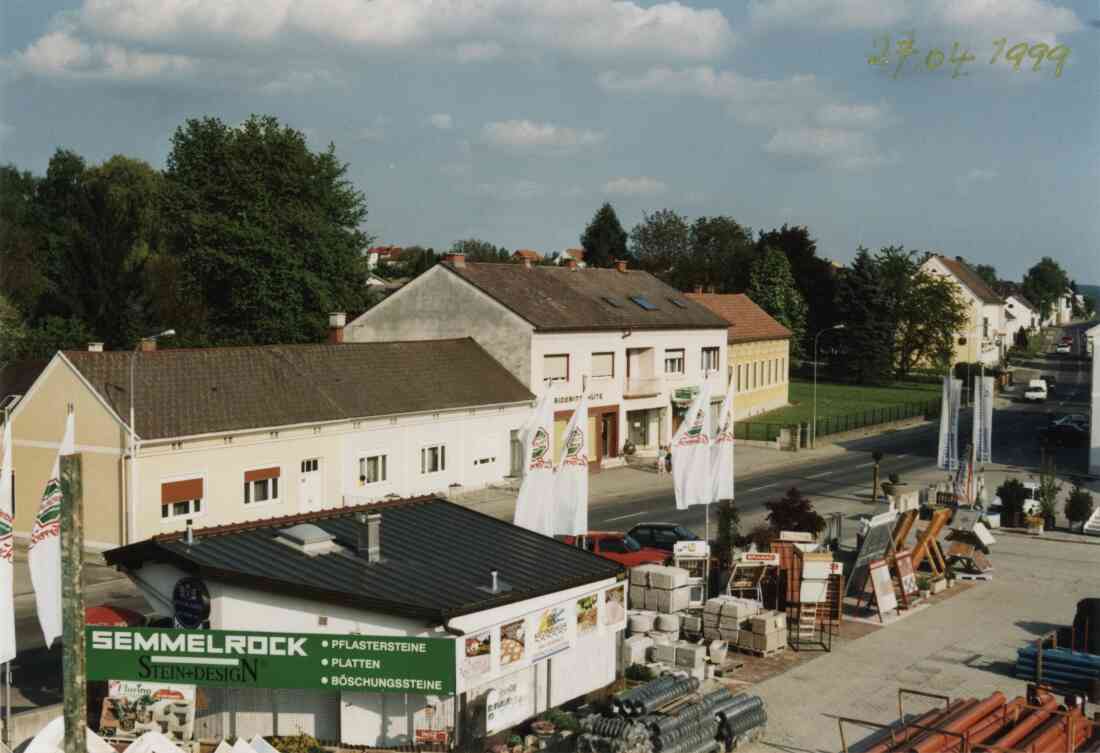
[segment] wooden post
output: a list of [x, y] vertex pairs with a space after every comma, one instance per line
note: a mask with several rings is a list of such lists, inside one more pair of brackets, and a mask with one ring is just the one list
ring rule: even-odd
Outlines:
[[60, 481], [62, 493], [61, 538], [63, 620], [63, 674], [65, 734], [64, 741], [64, 753], [86, 753], [87, 703], [84, 646], [84, 630], [85, 620], [82, 590], [83, 556], [82, 487], [82, 455], [77, 454], [60, 457]]

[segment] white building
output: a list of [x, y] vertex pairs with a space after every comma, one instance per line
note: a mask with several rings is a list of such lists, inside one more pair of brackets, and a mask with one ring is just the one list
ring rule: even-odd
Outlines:
[[949, 278], [955, 283], [958, 293], [966, 305], [967, 319], [962, 330], [956, 334], [955, 362], [983, 363], [987, 366], [995, 366], [1001, 363], [1011, 342], [1006, 335], [1005, 301], [993, 291], [985, 281], [961, 259], [953, 259], [940, 255], [934, 255], [923, 264], [922, 270], [935, 275]]
[[593, 468], [617, 462], [627, 439], [640, 449], [653, 449], [668, 442], [707, 372], [715, 403], [722, 400], [728, 382], [727, 335], [731, 323], [646, 272], [629, 270], [622, 261], [613, 269], [546, 266], [468, 262], [457, 254], [429, 270], [346, 326], [348, 341], [421, 340], [471, 336], [536, 394], [554, 390], [558, 439], [587, 384]]
[[[188, 520], [204, 527], [316, 511], [390, 497], [478, 489], [513, 474], [513, 436], [529, 417], [534, 395], [471, 338], [434, 342], [358, 343], [109, 352], [59, 351], [12, 411], [17, 537], [27, 536], [64, 429], [67, 403], [74, 404], [77, 451], [84, 454], [85, 543], [94, 548], [107, 548], [182, 529]], [[129, 412], [131, 395], [135, 404], [136, 441], [131, 450]]]
[[[207, 707], [196, 715], [197, 739], [306, 734], [330, 743], [379, 747], [410, 746], [442, 731], [443, 743], [474, 750], [472, 740], [509, 728], [548, 709], [607, 686], [615, 680], [617, 650], [626, 619], [626, 584], [621, 565], [441, 499], [419, 498], [195, 531], [191, 543], [182, 535], [155, 538], [105, 554], [108, 564], [124, 569], [159, 615], [174, 615], [174, 586], [189, 575], [189, 591], [204, 590], [209, 598], [209, 630], [432, 638], [455, 641], [456, 666], [440, 675], [454, 676], [455, 695], [314, 690], [206, 689]], [[486, 698], [493, 689], [502, 695], [493, 719], [486, 719]], [[479, 649], [467, 659], [470, 644]]]
[[1079, 308], [1084, 306], [1085, 299], [1083, 294], [1074, 294], [1071, 292], [1067, 292], [1056, 300], [1046, 318], [1043, 322], [1043, 326], [1059, 326], [1071, 323], [1073, 320], [1073, 311], [1075, 302]]
[[1090, 427], [1091, 432], [1089, 458], [1089, 472], [1093, 475], [1100, 475], [1100, 427], [1097, 422], [1100, 417], [1100, 346], [1100, 324], [1088, 330], [1085, 334], [1088, 344], [1087, 349], [1091, 356], [1091, 394]]
[[1039, 312], [1021, 295], [1012, 294], [1005, 298], [1005, 334], [1009, 347], [1015, 344], [1020, 332], [1028, 333], [1038, 331], [1041, 326]]

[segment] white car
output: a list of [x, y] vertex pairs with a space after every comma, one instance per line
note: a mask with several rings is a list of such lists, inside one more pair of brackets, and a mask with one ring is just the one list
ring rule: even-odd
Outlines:
[[1042, 379], [1031, 379], [1024, 394], [1024, 400], [1031, 402], [1042, 402], [1046, 400], [1048, 396], [1047, 383]]
[[1056, 353], [1061, 354], [1072, 354], [1072, 346], [1069, 344], [1062, 343], [1064, 344], [1059, 344], [1056, 348]]

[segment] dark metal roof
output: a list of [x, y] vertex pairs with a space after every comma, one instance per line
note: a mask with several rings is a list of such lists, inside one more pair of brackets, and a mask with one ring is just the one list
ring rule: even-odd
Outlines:
[[[466, 262], [461, 266], [448, 261], [440, 265], [468, 282], [530, 323], [539, 331], [574, 331], [620, 329], [726, 329], [729, 325], [727, 321], [700, 304], [684, 299], [681, 292], [645, 271], [595, 268], [576, 269], [560, 266], [526, 266], [522, 264]], [[654, 305], [654, 310], [646, 310], [632, 301], [632, 297], [642, 297]], [[684, 300], [684, 307], [671, 303], [668, 298]], [[608, 297], [621, 305], [609, 304]]]
[[[135, 430], [142, 439], [160, 439], [320, 422], [529, 402], [535, 398], [524, 385], [471, 338], [449, 340], [168, 349], [135, 353]], [[130, 351], [93, 352], [72, 350], [64, 355], [126, 423], [129, 419]]]
[[[619, 564], [437, 497], [419, 497], [192, 531], [195, 543], [188, 547], [183, 534], [165, 535], [106, 552], [108, 565], [135, 568], [155, 562], [169, 563], [214, 581], [224, 581], [251, 588], [389, 614], [438, 621], [618, 576], [623, 570]], [[275, 541], [281, 530], [300, 523], [312, 523], [331, 535], [342, 548], [339, 552], [309, 555]], [[382, 515], [381, 538], [382, 561], [372, 564], [356, 553], [360, 524], [354, 519], [357, 512], [378, 513]], [[494, 595], [487, 592], [492, 569], [512, 590]]]

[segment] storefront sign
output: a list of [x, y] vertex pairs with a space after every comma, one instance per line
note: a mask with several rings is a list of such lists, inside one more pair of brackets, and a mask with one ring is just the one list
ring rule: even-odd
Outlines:
[[534, 615], [531, 620], [531, 649], [532, 661], [539, 661], [569, 648], [571, 644], [571, 635], [569, 615], [571, 605], [563, 604], [544, 609]]
[[534, 715], [531, 688], [533, 677], [530, 672], [520, 672], [496, 681], [486, 695], [485, 708], [486, 735], [491, 735], [516, 725]]
[[393, 636], [294, 634], [238, 631], [203, 631], [168, 629], [86, 627], [86, 672], [88, 681], [131, 680], [237, 688], [337, 690], [342, 689], [381, 693], [414, 693], [449, 695], [455, 691], [455, 640]]
[[172, 598], [175, 622], [178, 626], [188, 629], [196, 629], [201, 628], [204, 622], [209, 619], [210, 611], [210, 598], [204, 582], [199, 577], [186, 577], [181, 579], [174, 585]]
[[[554, 404], [565, 404], [579, 401], [581, 395], [577, 394], [578, 395], [571, 395], [561, 396], [554, 398]], [[601, 392], [593, 392], [588, 394], [588, 401], [602, 401], [604, 397]]]
[[738, 561], [749, 564], [753, 564], [778, 567], [780, 563], [779, 553], [775, 552], [746, 552], [738, 555]]
[[709, 556], [709, 546], [708, 542], [699, 540], [693, 541], [678, 541], [674, 543], [674, 556], [681, 557], [705, 557]]

